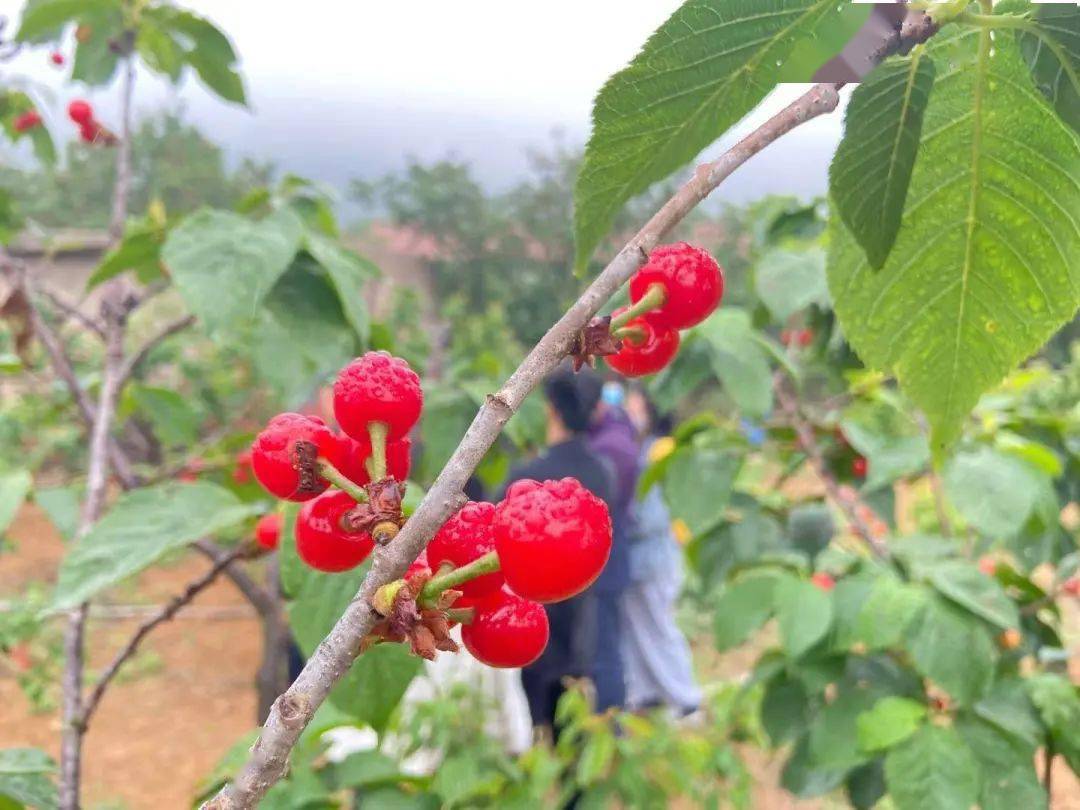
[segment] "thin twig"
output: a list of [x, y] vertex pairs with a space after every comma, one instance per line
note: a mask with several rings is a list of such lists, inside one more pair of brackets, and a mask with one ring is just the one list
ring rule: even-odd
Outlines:
[[47, 289], [43, 287], [37, 291], [57, 309], [70, 318], [76, 321], [103, 339], [105, 334], [103, 326], [95, 319], [84, 313], [76, 306], [64, 301], [61, 297]]
[[135, 372], [138, 367], [157, 346], [170, 337], [186, 329], [194, 324], [196, 319], [192, 314], [177, 319], [167, 324], [145, 341], [137, 351], [129, 357], [121, 373], [122, 382], [126, 382]]
[[937, 470], [931, 467], [928, 476], [928, 480], [934, 502], [937, 517], [941, 534], [945, 537], [953, 537], [953, 526], [949, 515], [942, 482]]
[[440, 526], [464, 500], [462, 490], [470, 475], [526, 396], [567, 356], [578, 333], [613, 294], [631, 277], [660, 239], [737, 168], [775, 140], [807, 121], [835, 110], [839, 102], [838, 88], [832, 84], [818, 84], [710, 164], [704, 164], [618, 254], [534, 348], [497, 393], [488, 396], [463, 439], [417, 509], [392, 543], [375, 550], [372, 567], [345, 613], [309, 659], [300, 675], [276, 702], [245, 765], [219, 795], [202, 806], [207, 810], [239, 810], [252, 807], [287, 770], [289, 753], [320, 704], [352, 664], [362, 638], [369, 632], [376, 618], [369, 601], [379, 587], [401, 576]]
[[81, 718], [84, 726], [89, 722], [100, 702], [107, 688], [125, 662], [133, 656], [146, 636], [157, 626], [171, 619], [180, 610], [217, 579], [224, 569], [248, 552], [247, 548], [242, 544], [215, 561], [213, 565], [200, 577], [190, 582], [182, 593], [176, 596], [140, 625], [122, 649], [118, 651], [104, 671], [83, 705]]
[[[117, 453], [112, 449], [111, 430], [117, 402], [123, 383], [124, 354], [123, 346], [128, 310], [125, 305], [126, 283], [118, 277], [107, 283], [103, 291], [101, 310], [106, 346], [103, 375], [96, 412], [90, 411], [92, 419], [86, 487], [76, 542], [84, 536], [100, 516], [104, 507], [110, 461]], [[80, 809], [82, 744], [86, 726], [83, 706], [84, 640], [87, 605], [83, 603], [70, 612], [64, 643], [64, 661], [60, 771], [58, 784], [60, 810], [76, 810]], [[131, 128], [132, 100], [135, 76], [130, 46], [125, 57], [121, 102], [121, 134], [114, 187], [110, 234], [114, 243], [121, 240], [126, 219], [131, 178]]]
[[844, 491], [829, 470], [815, 436], [813, 428], [802, 414], [797, 399], [787, 388], [782, 374], [776, 373], [773, 386], [780, 409], [791, 427], [795, 430], [798, 443], [815, 473], [822, 483], [829, 497], [840, 507], [856, 535], [879, 557], [887, 559], [890, 555], [887, 545], [875, 535], [860, 513], [864, 510], [873, 511], [855, 496]]

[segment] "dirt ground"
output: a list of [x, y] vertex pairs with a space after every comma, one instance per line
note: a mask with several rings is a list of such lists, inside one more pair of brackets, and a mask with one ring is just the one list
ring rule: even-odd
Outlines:
[[[86, 810], [158, 810], [189, 807], [197, 785], [229, 747], [255, 724], [254, 674], [259, 661], [261, 636], [254, 616], [244, 616], [246, 603], [230, 583], [221, 579], [195, 600], [196, 616], [174, 620], [155, 630], [130, 666], [129, 675], [114, 682], [98, 710], [87, 739], [84, 794]], [[0, 555], [0, 600], [21, 592], [29, 582], [52, 582], [63, 548], [61, 539], [37, 508], [26, 507], [10, 531], [17, 550]], [[59, 720], [56, 712], [35, 714], [9, 671], [0, 670], [0, 747], [33, 746], [58, 754]], [[193, 554], [148, 572], [120, 593], [125, 604], [160, 604], [206, 567], [206, 560]], [[798, 802], [776, 787], [783, 758], [747, 750], [747, 760], [755, 776], [754, 807], [763, 810], [807, 810], [842, 806], [832, 801]], [[139, 620], [93, 620], [87, 637], [91, 668], [105, 665]], [[1055, 772], [1053, 810], [1080, 810], [1080, 785], [1064, 766]], [[706, 662], [709, 672], [735, 679], [750, 668], [756, 652], [745, 649]], [[229, 608], [226, 618], [206, 616], [209, 607]]]

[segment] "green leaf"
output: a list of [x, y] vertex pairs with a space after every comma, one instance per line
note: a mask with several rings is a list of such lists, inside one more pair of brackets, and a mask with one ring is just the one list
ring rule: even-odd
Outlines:
[[874, 706], [877, 697], [874, 690], [851, 682], [846, 679], [838, 685], [838, 692], [834, 700], [822, 709], [815, 720], [810, 732], [810, 751], [815, 765], [828, 768], [848, 769], [862, 764], [870, 759], [870, 755], [859, 749], [858, 719]]
[[867, 751], [877, 751], [890, 748], [906, 739], [916, 732], [926, 717], [927, 711], [925, 705], [909, 699], [890, 695], [880, 700], [870, 710], [860, 714], [857, 721], [858, 746]]
[[909, 56], [891, 58], [880, 65], [865, 78], [854, 91], [846, 111], [844, 135], [829, 170], [830, 195], [842, 220], [865, 251], [871, 266], [881, 268], [888, 257], [898, 233], [912, 171], [918, 152], [924, 115], [936, 77], [936, 66], [922, 47]]
[[1046, 810], [1047, 798], [1034, 767], [1034, 748], [1020, 743], [994, 726], [980, 719], [962, 715], [956, 722], [956, 729], [977, 758], [982, 772], [982, 786], [979, 806], [983, 810], [1015, 810], [1019, 808], [1034, 810]]
[[1048, 673], [1040, 673], [1032, 677], [1028, 682], [1029, 694], [1051, 734], [1055, 750], [1065, 758], [1075, 773], [1080, 773], [1080, 696], [1075, 686], [1062, 676]]
[[937, 64], [943, 66], [925, 114], [923, 132], [899, 236], [882, 272], [874, 272], [863, 251], [839, 218], [833, 217], [828, 271], [830, 290], [843, 331], [865, 364], [895, 374], [907, 395], [925, 412], [932, 426], [932, 448], [938, 456], [958, 436], [963, 421], [983, 392], [1039, 347], [1076, 312], [1080, 297], [1080, 142], [1032, 87], [1014, 41], [1004, 35], [991, 43], [989, 32], [951, 27], [938, 34], [925, 46]]
[[868, 595], [862, 605], [855, 623], [855, 636], [871, 649], [883, 649], [897, 644], [928, 602], [927, 592], [919, 586], [900, 581], [893, 575], [878, 577], [874, 582]]
[[747, 416], [762, 417], [772, 409], [772, 385], [771, 372], [767, 356], [756, 336], [749, 313], [741, 309], [730, 307], [720, 310], [695, 329], [695, 333], [705, 339], [710, 348], [713, 368], [725, 391]]
[[791, 755], [785, 764], [781, 777], [781, 783], [784, 788], [799, 798], [811, 798], [826, 794], [842, 784], [849, 769], [845, 767], [836, 767], [830, 768], [819, 766], [814, 762], [810, 750], [810, 735], [805, 735], [797, 742]]
[[961, 705], [969, 705], [982, 696], [991, 682], [997, 658], [997, 652], [992, 638], [979, 620], [939, 599], [932, 599], [907, 632], [907, 646], [916, 669], [944, 689]]
[[794, 659], [805, 653], [826, 635], [832, 622], [832, 602], [829, 594], [807, 581], [791, 577], [782, 579], [777, 585], [774, 596], [782, 646], [789, 658]]
[[856, 768], [848, 774], [845, 786], [848, 799], [855, 810], [872, 810], [886, 793], [887, 788], [885, 781], [883, 761], [879, 759]]
[[986, 576], [973, 565], [965, 561], [946, 561], [930, 567], [927, 577], [929, 581], [939, 593], [978, 616], [1003, 629], [1019, 627], [1019, 614], [1017, 608], [996, 579]]
[[[593, 128], [575, 190], [575, 267], [582, 270], [625, 202], [678, 169], [752, 110], [777, 84], [785, 61], [799, 42], [832, 29], [851, 4], [825, 0], [688, 0], [653, 34], [629, 66], [613, 76], [600, 91], [593, 106]], [[810, 81], [808, 75], [787, 81]]]
[[751, 634], [762, 626], [772, 614], [774, 602], [773, 596], [780, 577], [767, 574], [748, 574], [723, 590], [715, 606], [714, 630], [717, 649], [722, 651], [743, 643]]
[[257, 504], [244, 504], [227, 489], [205, 482], [186, 484], [171, 482], [133, 491], [121, 496], [110, 510], [82, 539], [75, 543], [62, 562], [51, 610], [60, 611], [79, 605], [101, 591], [148, 567], [169, 551], [234, 526], [261, 510]]
[[671, 458], [663, 484], [664, 496], [674, 518], [683, 519], [694, 535], [699, 535], [715, 527], [722, 519], [730, 498], [732, 487], [743, 460], [739, 454], [703, 443], [696, 443], [677, 450]]
[[210, 21], [189, 11], [160, 6], [153, 9], [151, 16], [164, 29], [183, 40], [187, 47], [185, 58], [206, 86], [224, 100], [239, 104], [246, 104], [246, 96], [242, 78], [235, 68], [237, 56], [229, 38]]
[[379, 751], [373, 750], [364, 750], [351, 753], [342, 760], [331, 765], [331, 776], [333, 785], [337, 788], [370, 788], [374, 786], [390, 784], [401, 781], [402, 777], [395, 760]]
[[761, 703], [760, 714], [762, 726], [768, 735], [772, 746], [778, 747], [802, 733], [806, 728], [809, 712], [809, 704], [805, 688], [799, 680], [782, 673], [767, 684]]
[[65, 540], [70, 540], [76, 533], [80, 511], [82, 495], [81, 491], [74, 487], [56, 487], [54, 488], [39, 488], [34, 491], [34, 500], [45, 512], [56, 529]]
[[758, 296], [770, 311], [775, 320], [784, 322], [792, 315], [811, 305], [817, 305], [826, 309], [829, 305], [829, 296], [825, 268], [825, 253], [817, 247], [795, 251], [791, 250], [773, 249], [763, 255], [756, 265], [754, 280]]
[[160, 26], [152, 18], [143, 21], [138, 30], [135, 45], [139, 55], [150, 69], [166, 77], [175, 85], [181, 77], [185, 61], [185, 54], [182, 47], [169, 32]]
[[55, 764], [51, 758], [40, 750], [28, 748], [0, 749], [0, 803], [7, 807], [7, 801], [14, 802], [14, 808], [18, 808], [25, 804], [41, 810], [52, 810], [58, 806], [57, 791], [51, 775], [57, 770]]
[[305, 254], [300, 254], [264, 300], [265, 307], [257, 327], [252, 330], [252, 356], [261, 375], [274, 386], [285, 401], [297, 405], [310, 397], [311, 392], [355, 355], [356, 335], [345, 318], [339, 296], [319, 267]]
[[353, 251], [341, 246], [331, 239], [309, 231], [306, 235], [305, 247], [326, 271], [338, 294], [344, 313], [362, 343], [366, 344], [370, 336], [370, 319], [363, 293], [364, 284], [379, 277], [379, 270], [373, 263]]
[[583, 748], [577, 765], [576, 778], [577, 784], [583, 787], [588, 786], [602, 779], [607, 773], [616, 754], [616, 743], [614, 735], [608, 728], [602, 728], [588, 737]]
[[1027, 682], [1020, 678], [1007, 678], [996, 682], [989, 693], [973, 707], [975, 715], [998, 728], [1002, 732], [1015, 739], [1032, 751], [1042, 743], [1044, 729], [1028, 692]]
[[120, 34], [123, 24], [123, 19], [119, 7], [85, 15], [80, 18], [92, 29], [92, 34], [87, 40], [77, 43], [72, 71], [72, 79], [93, 86], [103, 86], [111, 81], [119, 64], [119, 54], [109, 45], [114, 37]]
[[971, 452], [958, 453], [946, 465], [943, 482], [948, 499], [973, 528], [991, 538], [1007, 538], [1015, 535], [1023, 528], [1036, 504], [1039, 493], [1039, 471], [1014, 456], [983, 447]]
[[25, 5], [20, 22], [19, 28], [15, 38], [22, 42], [38, 42], [56, 37], [64, 25], [82, 17], [87, 12], [112, 9], [119, 10], [118, 0], [33, 0]]
[[1036, 4], [1030, 18], [1033, 24], [1030, 29], [1021, 29], [1016, 32], [1024, 58], [1029, 67], [1036, 86], [1051, 101], [1059, 116], [1080, 134], [1080, 7], [1067, 3]]
[[256, 223], [232, 212], [202, 209], [187, 218], [169, 234], [162, 251], [162, 257], [189, 309], [212, 331], [220, 331], [252, 319], [266, 295], [289, 266], [300, 245], [301, 232], [298, 220], [290, 213], [274, 214]]
[[888, 485], [903, 477], [920, 473], [924, 470], [930, 459], [929, 445], [924, 434], [907, 413], [884, 403], [859, 402], [846, 410], [841, 425], [845, 437], [858, 452], [868, 460], [870, 469], [863, 487], [869, 492]]
[[892, 800], [898, 810], [969, 810], [978, 800], [980, 783], [978, 762], [971, 750], [955, 730], [927, 724], [901, 745], [889, 752], [885, 762], [886, 780]]
[[194, 408], [190, 398], [170, 389], [141, 385], [133, 385], [126, 392], [137, 409], [152, 427], [157, 437], [165, 446], [177, 446], [190, 445], [197, 441], [202, 420], [200, 413]]
[[163, 229], [148, 222], [128, 227], [120, 244], [110, 250], [88, 279], [86, 285], [88, 291], [101, 283], [128, 270], [135, 270], [141, 280], [146, 281], [160, 275], [161, 250], [165, 237]]
[[0, 475], [0, 537], [5, 532], [22, 506], [32, 486], [32, 478], [30, 472], [23, 470], [19, 470]]
[[195, 70], [205, 85], [218, 96], [227, 101], [246, 106], [246, 96], [243, 80], [240, 75], [232, 66], [214, 58], [213, 54], [204, 49], [197, 49], [187, 53], [187, 61]]

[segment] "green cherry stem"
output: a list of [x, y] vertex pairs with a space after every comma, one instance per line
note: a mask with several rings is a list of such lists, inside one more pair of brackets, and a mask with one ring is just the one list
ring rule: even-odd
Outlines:
[[464, 608], [450, 608], [445, 611], [447, 620], [455, 621], [461, 624], [470, 624], [475, 616], [475, 608], [470, 607]]
[[368, 463], [369, 471], [372, 481], [381, 481], [387, 477], [387, 469], [386, 452], [388, 429], [388, 425], [382, 422], [369, 422], [368, 429], [371, 446], [371, 456]]
[[650, 285], [644, 296], [620, 314], [612, 318], [610, 328], [613, 334], [633, 319], [648, 312], [658, 309], [665, 303], [667, 297], [665, 287], [660, 282]]
[[420, 593], [418, 601], [423, 602], [433, 602], [444, 591], [486, 574], [500, 570], [500, 562], [497, 552], [491, 551], [468, 564], [437, 575], [428, 581]]
[[624, 339], [636, 346], [641, 344], [647, 337], [645, 330], [635, 326], [633, 327], [623, 327], [612, 331], [612, 336], [619, 339]]
[[359, 503], [366, 503], [369, 498], [364, 488], [359, 486], [349, 479], [325, 459], [320, 458], [317, 463], [320, 475], [334, 486], [348, 494]]

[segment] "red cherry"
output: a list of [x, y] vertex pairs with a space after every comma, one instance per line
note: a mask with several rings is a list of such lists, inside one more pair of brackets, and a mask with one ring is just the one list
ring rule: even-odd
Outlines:
[[92, 144], [96, 142], [101, 132], [100, 126], [94, 120], [80, 125], [80, 137], [84, 142]]
[[796, 339], [800, 347], [806, 347], [812, 344], [814, 338], [814, 334], [813, 330], [807, 328], [798, 331], [796, 335]]
[[865, 478], [868, 472], [868, 462], [866, 458], [862, 456], [858, 456], [852, 460], [851, 466], [852, 474], [857, 478]]
[[92, 106], [85, 100], [77, 99], [70, 102], [68, 106], [68, 114], [70, 119], [77, 124], [88, 125], [93, 122], [94, 115]]
[[324, 491], [329, 483], [309, 469], [301, 469], [303, 460], [298, 452], [298, 444], [313, 445], [317, 453], [333, 460], [337, 449], [336, 438], [332, 431], [319, 419], [294, 413], [284, 413], [274, 416], [252, 444], [252, 467], [256, 478], [267, 491], [279, 498], [295, 501], [309, 500]]
[[780, 333], [780, 339], [781, 343], [785, 346], [790, 346], [792, 342], [793, 337], [793, 333], [787, 329], [783, 329]]
[[374, 542], [367, 533], [348, 533], [341, 527], [342, 518], [358, 504], [346, 493], [339, 490], [331, 490], [307, 502], [301, 507], [296, 524], [296, 548], [301, 559], [315, 569], [326, 572], [340, 572], [356, 567], [368, 556], [374, 547]]
[[275, 512], [264, 515], [257, 521], [255, 529], [255, 539], [260, 546], [268, 550], [273, 550], [277, 548], [283, 523], [283, 519], [281, 514]]
[[430, 572], [425, 548], [409, 567], [404, 575], [404, 579], [409, 579], [423, 572]]
[[479, 661], [491, 667], [506, 668], [524, 667], [536, 661], [546, 647], [549, 637], [549, 627], [547, 615], [541, 604], [523, 598], [502, 588], [474, 605], [475, 614], [471, 622], [462, 626], [462, 639], [469, 652]]
[[65, 64], [65, 58], [62, 53], [58, 52], [54, 52], [50, 54], [50, 60], [54, 65], [61, 66]]
[[1075, 577], [1064, 582], [1061, 589], [1064, 594], [1071, 596], [1076, 596], [1080, 595], [1080, 578]]
[[[436, 570], [446, 561], [456, 568], [463, 566], [494, 550], [495, 546], [492, 524], [495, 513], [495, 505], [484, 502], [468, 502], [441, 527], [427, 547], [427, 558]], [[503, 574], [498, 571], [477, 577], [456, 588], [465, 596], [473, 599], [500, 590], [504, 580]]]
[[835, 579], [829, 574], [825, 572], [815, 572], [810, 578], [813, 585], [826, 592], [833, 590], [836, 584]]
[[[371, 447], [369, 438], [356, 439], [340, 433], [337, 437], [339, 451], [335, 465], [344, 475], [355, 483], [362, 486], [370, 482], [367, 463], [371, 453]], [[411, 439], [406, 437], [387, 443], [386, 450], [387, 471], [389, 475], [399, 481], [407, 481], [411, 466]]]
[[724, 282], [721, 268], [708, 252], [683, 242], [658, 247], [652, 251], [647, 261], [630, 280], [630, 298], [636, 304], [654, 284], [662, 285], [666, 294], [666, 299], [661, 307], [650, 313], [650, 319], [676, 329], [684, 329], [701, 322], [718, 306], [723, 296]]
[[233, 481], [237, 484], [245, 484], [250, 482], [252, 477], [252, 451], [250, 447], [237, 453], [235, 460], [235, 465], [232, 474]]
[[206, 469], [206, 462], [200, 458], [196, 458], [188, 461], [177, 476], [178, 479], [188, 483], [197, 481], [202, 472]]
[[407, 435], [419, 418], [422, 406], [423, 396], [418, 377], [405, 360], [394, 357], [385, 352], [368, 352], [350, 363], [341, 370], [333, 388], [335, 417], [344, 432], [355, 439], [362, 440], [368, 436], [368, 425], [373, 422], [382, 422], [388, 426], [388, 440], [400, 439]]
[[541, 602], [559, 601], [580, 593], [598, 577], [611, 552], [612, 528], [607, 505], [575, 479], [565, 478], [559, 481], [518, 480], [509, 488], [503, 501], [496, 506], [492, 527], [503, 574], [509, 587], [523, 597]]
[[35, 110], [31, 110], [21, 114], [14, 119], [13, 124], [14, 130], [19, 133], [25, 132], [41, 125], [42, 119], [41, 115]]
[[[624, 328], [639, 330], [644, 334], [641, 338], [629, 337], [623, 338], [620, 351], [605, 358], [608, 363], [614, 370], [627, 377], [635, 377], [655, 373], [667, 365], [678, 351], [680, 340], [679, 331], [653, 322], [646, 316], [631, 319]], [[612, 314], [617, 315], [626, 310], [622, 308]]]
[[978, 559], [978, 569], [984, 574], [988, 576], [994, 576], [996, 572], [996, 561], [991, 557], [985, 556]]

